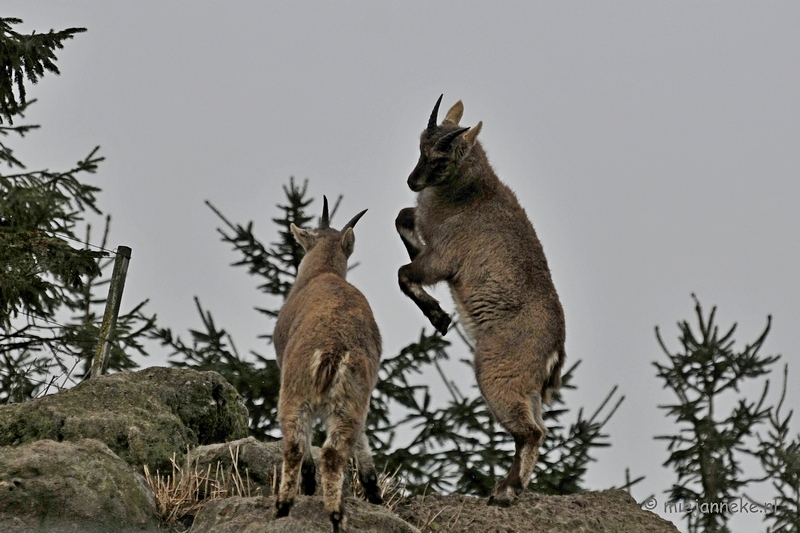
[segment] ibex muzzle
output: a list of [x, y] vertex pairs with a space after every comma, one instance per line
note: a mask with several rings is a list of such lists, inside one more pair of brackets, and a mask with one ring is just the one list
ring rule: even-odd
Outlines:
[[441, 124], [437, 124], [440, 97], [420, 138], [420, 159], [408, 179], [408, 187], [417, 194], [417, 207], [402, 209], [396, 220], [396, 227], [412, 261], [399, 269], [398, 278], [401, 289], [413, 301], [441, 334], [445, 335], [452, 320], [423, 288], [445, 280], [448, 284], [459, 314], [459, 320], [474, 343], [476, 377], [481, 391], [497, 420], [514, 438], [516, 449], [513, 465], [508, 475], [495, 486], [490, 503], [509, 505], [529, 483], [546, 430], [542, 417], [542, 402], [549, 403], [551, 391], [560, 388], [562, 367], [566, 356], [564, 315], [541, 244], [532, 225], [513, 192], [497, 178], [477, 138], [483, 123], [470, 128], [459, 125], [464, 109], [460, 100], [449, 110]]

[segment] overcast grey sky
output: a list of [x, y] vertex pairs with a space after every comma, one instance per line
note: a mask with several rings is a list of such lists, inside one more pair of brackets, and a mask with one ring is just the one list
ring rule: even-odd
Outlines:
[[[614, 446], [600, 452], [587, 477], [591, 489], [621, 484], [625, 467], [648, 477], [633, 493], [640, 500], [655, 492], [661, 501], [673, 477], [660, 466], [667, 457], [665, 446], [652, 435], [676, 431], [656, 405], [672, 400], [655, 377], [652, 361], [663, 357], [652, 332], [657, 323], [671, 346], [677, 348], [677, 320], [693, 319], [692, 291], [709, 310], [716, 303], [720, 325], [739, 322], [739, 346], [755, 339], [772, 313], [774, 325], [764, 349], [790, 363], [790, 393], [795, 407], [800, 389], [800, 268], [798, 196], [800, 171], [800, 4], [785, 2], [495, 2], [315, 3], [5, 0], [2, 15], [23, 18], [25, 31], [87, 27], [58, 54], [61, 77], [49, 76], [29, 92], [40, 99], [27, 116], [44, 128], [12, 146], [30, 167], [65, 168], [99, 144], [106, 159], [94, 181], [103, 189], [99, 205], [114, 216], [110, 243], [133, 248], [123, 307], [148, 297], [161, 322], [179, 332], [200, 325], [191, 296], [197, 295], [244, 350], [273, 351], [255, 337], [271, 327], [252, 307], [265, 304], [244, 271], [227, 266], [236, 258], [215, 236], [218, 220], [202, 201], [209, 199], [235, 222], [254, 220], [256, 233], [267, 242], [274, 240], [272, 218], [288, 177], [309, 178], [312, 196], [343, 194], [342, 221], [369, 207], [358, 227], [355, 260], [362, 262], [349, 278], [369, 298], [384, 337], [384, 353], [391, 356], [429, 324], [397, 287], [396, 269], [408, 260], [392, 225], [397, 212], [415, 201], [405, 182], [418, 157], [418, 137], [440, 92], [444, 110], [461, 98], [466, 109], [462, 124], [484, 123], [480, 138], [500, 178], [516, 191], [542, 241], [566, 313], [568, 357], [584, 360], [576, 380], [580, 390], [567, 398], [572, 408], [596, 406], [615, 383], [628, 398], [608, 426]], [[164, 363], [158, 355], [143, 364]]]

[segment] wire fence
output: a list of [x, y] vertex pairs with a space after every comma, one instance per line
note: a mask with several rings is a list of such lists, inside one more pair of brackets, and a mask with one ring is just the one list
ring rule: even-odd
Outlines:
[[[87, 241], [69, 235], [59, 234], [53, 237], [79, 243], [86, 249], [93, 248], [104, 252], [106, 257], [96, 259], [101, 273], [86, 281], [88, 285], [84, 318], [72, 323], [57, 320], [51, 315], [43, 315], [28, 308], [14, 309], [5, 330], [0, 329], [0, 373], [5, 374], [4, 383], [14, 374], [24, 374], [24, 379], [41, 390], [34, 396], [46, 395], [52, 388], [63, 389], [68, 383], [77, 384], [73, 376], [75, 369], [92, 354], [96, 358], [107, 359], [107, 349], [100, 349], [101, 344], [109, 349], [116, 345], [115, 332], [116, 315], [119, 311], [118, 304], [113, 310], [114, 316], [108, 325], [109, 302], [117, 271], [106, 277], [102, 272], [112, 263], [116, 263], [121, 257], [130, 258], [130, 248], [122, 247], [112, 250], [105, 247], [108, 225], [101, 246], [88, 242], [91, 227], [87, 225]], [[109, 284], [109, 297], [103, 296], [96, 298], [91, 294], [91, 287], [99, 287]], [[84, 347], [78, 350], [72, 349], [67, 345], [75, 342], [76, 338], [69, 339], [70, 330], [77, 335]], [[89, 312], [92, 305], [106, 305], [105, 313], [98, 315]], [[103, 373], [102, 368], [93, 368], [90, 373]], [[115, 297], [118, 303], [121, 293], [120, 284]], [[26, 352], [32, 355], [32, 359], [27, 359]], [[69, 356], [74, 357], [74, 362], [69, 362]], [[19, 368], [14, 368], [15, 362], [19, 363]]]
[[64, 235], [60, 235], [55, 238], [62, 238], [82, 244], [85, 246], [97, 249], [105, 252], [109, 254], [116, 255], [118, 254], [118, 250], [111, 250], [104, 247], [100, 246], [87, 242], [81, 240], [70, 236]]

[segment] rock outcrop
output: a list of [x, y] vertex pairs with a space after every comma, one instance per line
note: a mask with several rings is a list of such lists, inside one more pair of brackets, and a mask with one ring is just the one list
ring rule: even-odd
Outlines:
[[[446, 531], [454, 533], [679, 533], [674, 525], [652, 513], [641, 509], [629, 494], [621, 490], [608, 490], [567, 496], [545, 496], [526, 492], [515, 505], [505, 508], [487, 506], [486, 499], [467, 496], [444, 496], [432, 495], [411, 497], [400, 501], [393, 512], [383, 506], [375, 506], [356, 498], [348, 498], [347, 503], [351, 533], [377, 533]], [[330, 533], [331, 527], [320, 497], [299, 496], [288, 518], [274, 519], [274, 497], [230, 498], [209, 502], [199, 512], [189, 533], [318, 533]]]
[[651, 512], [643, 510], [627, 492], [617, 489], [564, 496], [549, 496], [525, 492], [517, 503], [507, 508], [486, 506], [486, 499], [458, 495], [448, 496], [431, 495], [412, 497], [401, 502], [395, 510], [399, 516], [427, 531], [446, 531], [450, 533], [628, 533], [679, 533], [675, 525]]
[[[211, 466], [212, 470], [216, 469], [217, 464], [228, 471], [232, 471], [234, 455], [238, 460], [238, 470], [241, 476], [249, 478], [253, 495], [258, 490], [263, 495], [270, 494], [276, 476], [279, 480], [282, 464], [282, 442], [260, 442], [252, 436], [247, 438], [229, 442], [199, 446], [190, 451], [187, 458], [190, 464], [195, 465], [202, 471]], [[311, 455], [319, 465], [319, 448], [313, 447]], [[318, 482], [322, 481], [317, 472]]]
[[159, 367], [152, 367], [136, 372], [124, 372], [87, 380], [68, 390], [24, 403], [0, 406], [0, 446], [14, 446], [45, 439], [59, 442], [93, 438], [101, 441], [128, 463], [138, 466], [148, 465], [152, 469], [169, 470], [173, 452], [181, 456], [188, 447], [243, 438], [248, 434], [248, 413], [238, 393], [219, 373]]
[[[170, 459], [177, 454], [181, 466], [189, 464], [194, 472], [235, 471], [250, 482], [246, 489], [226, 493], [238, 496], [210, 500], [195, 507], [166, 531], [181, 532], [195, 517], [189, 533], [328, 533], [332, 528], [320, 496], [299, 496], [288, 517], [274, 520], [274, 478], [281, 471], [281, 442], [263, 443], [247, 436], [248, 416], [238, 392], [217, 373], [155, 367], [136, 372], [125, 372], [83, 382], [73, 389], [22, 404], [0, 406], [0, 531], [4, 533], [121, 533], [165, 531], [158, 523], [156, 497], [141, 475], [144, 464], [153, 472], [172, 473]], [[402, 499], [391, 497], [392, 507], [372, 505], [358, 498], [347, 498], [350, 533], [407, 533], [442, 531], [453, 533], [600, 533], [677, 533], [674, 525], [643, 509], [624, 491], [612, 490], [565, 496], [548, 496], [526, 493], [510, 508], [487, 507], [485, 498], [429, 495]], [[311, 455], [319, 462], [319, 450], [314, 448]], [[238, 460], [234, 470], [231, 449]]]
[[[259, 441], [252, 436], [247, 438], [229, 442], [199, 446], [191, 450], [187, 457], [190, 463], [202, 471], [211, 466], [212, 472], [219, 465], [227, 471], [231, 471], [233, 466], [232, 458], [236, 457], [238, 461], [237, 468], [242, 478], [247, 477], [250, 483], [251, 495], [256, 495], [257, 491], [262, 495], [269, 495], [274, 487], [279, 483], [281, 474], [283, 446], [282, 441], [264, 442]], [[358, 489], [361, 490], [357, 478], [353, 475], [352, 462], [346, 466], [344, 489], [347, 494], [350, 490], [351, 482], [355, 480]], [[312, 458], [316, 464], [320, 464], [320, 448], [312, 445], [311, 452]], [[317, 495], [321, 490], [321, 469], [317, 467], [316, 476]]]
[[0, 447], [0, 531], [7, 533], [45, 532], [49, 533], [154, 532], [158, 530], [158, 518], [153, 494], [141, 475], [137, 474], [102, 442], [92, 439], [84, 439], [73, 442], [56, 442], [48, 439], [16, 447]]

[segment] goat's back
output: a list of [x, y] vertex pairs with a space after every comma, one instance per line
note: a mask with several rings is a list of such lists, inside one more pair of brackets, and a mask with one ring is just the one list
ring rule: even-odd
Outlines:
[[313, 392], [317, 396], [328, 394], [338, 380], [345, 380], [341, 385], [352, 390], [353, 395], [368, 397], [376, 383], [381, 350], [381, 337], [368, 302], [361, 292], [336, 274], [322, 274], [316, 276], [300, 289], [292, 292], [279, 315], [275, 330], [274, 339], [278, 363], [281, 367], [282, 385], [306, 396]]

